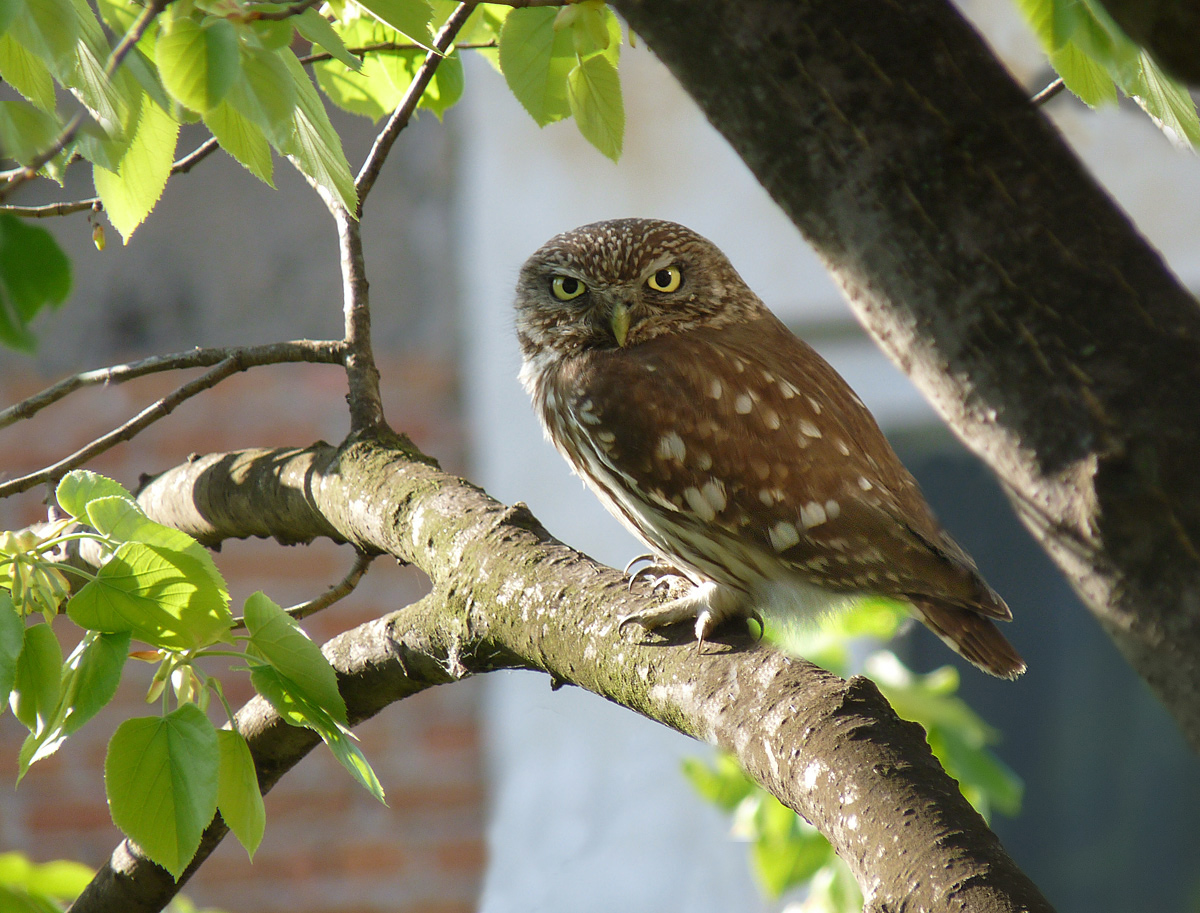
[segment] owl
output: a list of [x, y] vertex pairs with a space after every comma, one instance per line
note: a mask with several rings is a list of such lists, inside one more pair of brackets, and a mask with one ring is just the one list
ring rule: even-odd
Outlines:
[[835, 371], [767, 309], [714, 244], [679, 224], [656, 220], [622, 219], [589, 224], [551, 239], [524, 263], [516, 289], [516, 325], [523, 361], [520, 376], [549, 439], [605, 505], [667, 567], [693, 584], [686, 594], [620, 619], [650, 629], [687, 620], [701, 643], [727, 618], [815, 617], [868, 594], [904, 600], [917, 618], [954, 650], [989, 674], [1014, 679], [1026, 666], [992, 621], [1012, 619], [1006, 603], [984, 582], [971, 558], [946, 534], [863, 403]]

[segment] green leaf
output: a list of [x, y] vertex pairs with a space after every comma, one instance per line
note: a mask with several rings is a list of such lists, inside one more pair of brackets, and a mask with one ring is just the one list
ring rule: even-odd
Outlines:
[[1117, 100], [1117, 91], [1112, 79], [1105, 69], [1081, 51], [1074, 42], [1069, 42], [1049, 56], [1050, 63], [1062, 78], [1065, 85], [1070, 91], [1091, 107], [1098, 107], [1108, 104], [1115, 104]]
[[151, 212], [160, 197], [170, 173], [174, 158], [179, 126], [175, 120], [156, 105], [147, 101], [141, 108], [141, 115], [130, 145], [115, 172], [96, 165], [93, 169], [95, 187], [110, 220], [127, 243], [133, 232]]
[[27, 326], [46, 305], [56, 307], [65, 300], [71, 289], [71, 271], [69, 261], [47, 230], [27, 224], [9, 213], [0, 213], [0, 342], [11, 347], [27, 351], [33, 351], [35, 341]]
[[79, 30], [79, 18], [70, 0], [27, 0], [22, 4], [18, 4], [19, 10], [9, 25], [8, 32], [26, 50], [49, 65], [52, 70], [64, 73], [70, 66]]
[[798, 818], [794, 812], [780, 805], [779, 809], [789, 817], [789, 834], [765, 836], [752, 843], [751, 859], [754, 872], [765, 893], [776, 899], [789, 889], [810, 880], [818, 871], [833, 860], [834, 852], [831, 845], [821, 834]]
[[247, 599], [244, 610], [246, 626], [250, 636], [247, 652], [264, 660], [283, 676], [311, 703], [319, 707], [340, 723], [345, 724], [347, 720], [345, 703], [339, 692], [336, 673], [317, 645], [313, 643], [294, 620], [276, 604], [261, 592], [256, 592]]
[[[0, 885], [22, 889], [58, 902], [74, 900], [90, 881], [94, 873], [88, 866], [70, 860], [57, 860], [37, 865], [20, 853], [2, 853], [0, 857]], [[9, 910], [0, 903], [0, 909]]]
[[25, 627], [24, 622], [15, 607], [9, 593], [0, 590], [0, 704], [7, 703], [16, 678], [18, 660], [23, 648]]
[[314, 45], [333, 55], [334, 58], [352, 70], [357, 71], [361, 68], [362, 61], [348, 51], [342, 38], [327, 19], [311, 7], [293, 19], [297, 30], [303, 37]]
[[32, 764], [57, 752], [64, 740], [98, 713], [115, 695], [130, 646], [130, 633], [108, 634], [88, 632], [62, 667], [59, 698], [46, 726], [26, 739], [19, 753], [18, 783]]
[[239, 46], [235, 28], [228, 20], [214, 18], [202, 25], [190, 17], [182, 16], [168, 20], [160, 31], [155, 52], [156, 62], [165, 87], [182, 105], [202, 113], [210, 111], [220, 103], [239, 74]]
[[162, 717], [129, 719], [119, 726], [110, 741], [105, 761], [105, 781], [111, 815], [115, 824], [144, 850], [150, 858], [178, 878], [195, 854], [203, 831], [217, 811], [219, 752], [216, 730], [202, 711], [189, 703]]
[[242, 49], [241, 77], [230, 90], [229, 103], [244, 117], [262, 130], [271, 144], [278, 148], [286, 142], [291, 133], [294, 109], [297, 101], [294, 81], [281, 53], [251, 47], [244, 45]]
[[42, 110], [53, 114], [56, 104], [56, 96], [52, 77], [45, 63], [37, 56], [22, 46], [8, 33], [0, 35], [0, 78], [11, 85], [27, 99]]
[[1017, 0], [1017, 5], [1047, 51], [1052, 52], [1062, 47], [1072, 38], [1083, 19], [1087, 18], [1087, 12], [1079, 7], [1075, 0]]
[[195, 649], [215, 643], [226, 636], [232, 623], [227, 596], [213, 580], [206, 565], [188, 553], [136, 542], [126, 542], [101, 569], [96, 577], [75, 594], [67, 605], [67, 613], [80, 627], [111, 633], [131, 632], [135, 638], [163, 649]]
[[380, 21], [401, 33], [428, 50], [432, 40], [429, 24], [432, 14], [432, 8], [427, 0], [359, 0], [359, 5]]
[[38, 155], [51, 147], [62, 129], [56, 117], [23, 100], [0, 101], [0, 147], [20, 164], [27, 165]]
[[22, 648], [17, 661], [14, 684], [9, 703], [17, 719], [31, 731], [41, 732], [49, 720], [58, 701], [62, 666], [62, 653], [56, 636], [49, 624], [36, 624], [25, 629]]
[[446, 111], [461, 99], [464, 88], [463, 66], [457, 49], [441, 61], [429, 85], [421, 96], [419, 106], [431, 110], [440, 120]]
[[87, 515], [86, 511], [88, 503], [95, 499], [105, 497], [120, 497], [134, 503], [133, 495], [118, 483], [102, 475], [89, 470], [74, 470], [63, 477], [57, 486], [55, 496], [60, 507], [75, 519], [86, 521]]
[[251, 681], [258, 693], [268, 700], [284, 720], [293, 726], [303, 726], [314, 730], [323, 740], [337, 759], [358, 782], [380, 801], [384, 801], [383, 789], [370, 765], [355, 744], [349, 731], [319, 707], [309, 701], [300, 689], [273, 668], [261, 665], [251, 671]]
[[724, 751], [716, 756], [712, 767], [697, 758], [686, 758], [683, 762], [683, 773], [702, 798], [724, 810], [731, 811], [756, 789], [755, 785], [744, 772], [734, 756]]
[[292, 76], [297, 102], [293, 112], [291, 133], [286, 142], [279, 147], [307, 177], [339, 199], [352, 214], [357, 208], [357, 190], [341, 145], [340, 137], [329, 121], [328, 115], [314, 86], [304, 69], [290, 49], [280, 52], [285, 66]]
[[615, 162], [621, 154], [625, 118], [619, 77], [613, 64], [601, 53], [583, 60], [568, 75], [568, 97], [570, 109], [583, 136], [603, 154]]
[[85, 519], [101, 534], [120, 542], [138, 542], [185, 554], [199, 564], [210, 582], [227, 604], [229, 598], [226, 583], [208, 550], [188, 534], [149, 519], [137, 504], [125, 495], [94, 497], [87, 502]]
[[313, 69], [321, 88], [333, 103], [347, 112], [377, 121], [393, 110], [400, 98], [378, 53], [366, 56], [360, 71], [350, 70], [338, 61], [325, 61], [314, 64]]
[[570, 29], [554, 30], [556, 8], [516, 8], [506, 18], [500, 34], [499, 55], [500, 65], [509, 88], [540, 127], [562, 119], [571, 113], [567, 87], [568, 76], [576, 62], [573, 39]]
[[226, 100], [203, 115], [205, 124], [217, 139], [222, 148], [254, 175], [273, 188], [273, 162], [270, 147], [263, 130], [244, 116]]
[[262, 839], [265, 828], [265, 811], [253, 760], [247, 742], [239, 732], [228, 730], [217, 730], [220, 755], [217, 806], [223, 819], [247, 851], [251, 860]]
[[1138, 77], [1125, 88], [1162, 130], [1180, 142], [1185, 142], [1194, 147], [1200, 147], [1200, 126], [1195, 103], [1183, 85], [1165, 74], [1144, 51], [1140, 56]]

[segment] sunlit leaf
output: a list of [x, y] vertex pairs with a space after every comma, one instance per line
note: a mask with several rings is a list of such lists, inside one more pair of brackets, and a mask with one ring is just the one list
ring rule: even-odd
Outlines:
[[1115, 85], [1106, 70], [1080, 50], [1073, 42], [1069, 42], [1050, 55], [1050, 62], [1069, 90], [1091, 107], [1097, 107], [1108, 104], [1115, 104], [1117, 100], [1117, 93]]
[[570, 29], [554, 30], [554, 21], [558, 11], [554, 8], [524, 8], [514, 10], [507, 16], [500, 34], [499, 59], [502, 71], [511, 91], [539, 125], [543, 126], [566, 117], [571, 113], [566, 80], [576, 62], [573, 39]]
[[268, 185], [273, 186], [273, 162], [270, 146], [261, 127], [249, 120], [228, 102], [224, 102], [204, 114], [204, 123], [217, 139], [222, 148], [254, 175]]
[[329, 21], [314, 9], [310, 7], [293, 20], [299, 33], [316, 47], [320, 48], [354, 71], [360, 70], [362, 61], [348, 51], [342, 38]]
[[13, 688], [9, 699], [15, 717], [32, 732], [42, 732], [53, 712], [59, 698], [62, 663], [62, 653], [56, 636], [49, 624], [36, 624], [25, 629], [22, 649], [18, 657]]
[[160, 31], [156, 47], [156, 62], [166, 89], [182, 104], [202, 113], [208, 112], [221, 102], [239, 74], [239, 46], [234, 26], [226, 19], [213, 19], [203, 24], [187, 16], [180, 16], [169, 20]]
[[252, 858], [263, 837], [265, 826], [265, 811], [252, 756], [245, 739], [239, 732], [220, 729], [217, 733], [220, 756], [217, 806], [223, 819]]
[[313, 643], [292, 618], [260, 591], [247, 598], [244, 610], [245, 623], [250, 636], [247, 652], [264, 660], [291, 682], [308, 701], [321, 708], [335, 720], [343, 724], [347, 721], [345, 703], [339, 692], [336, 673], [317, 645]]
[[91, 470], [74, 470], [62, 478], [58, 484], [55, 494], [58, 505], [72, 517], [86, 521], [88, 503], [96, 499], [106, 497], [121, 497], [131, 502], [135, 501], [132, 494], [117, 482]]
[[129, 147], [115, 172], [96, 165], [93, 169], [94, 183], [109, 219], [127, 243], [133, 232], [151, 212], [161, 195], [173, 164], [179, 126], [174, 119], [156, 105], [147, 101], [141, 108], [141, 116]]
[[209, 645], [225, 637], [232, 623], [226, 596], [210, 577], [208, 567], [185, 552], [128, 541], [100, 569], [96, 577], [75, 594], [67, 605], [67, 613], [80, 627], [111, 633], [129, 632], [139, 640], [165, 649], [193, 649]]
[[427, 0], [358, 0], [360, 6], [387, 25], [428, 49], [432, 40], [429, 25], [433, 10]]
[[115, 824], [155, 861], [178, 879], [197, 850], [203, 830], [212, 819], [217, 807], [219, 755], [217, 735], [210, 721], [195, 705], [187, 704], [163, 717], [129, 719], [119, 726], [110, 741], [105, 761], [105, 781], [111, 815]]
[[16, 41], [11, 34], [0, 34], [0, 78], [8, 83], [28, 100], [42, 110], [49, 112], [55, 111], [56, 101], [54, 85], [49, 69], [43, 61]]
[[0, 705], [6, 704], [16, 678], [18, 660], [24, 644], [25, 623], [18, 613], [9, 594], [0, 590]]
[[346, 770], [380, 802], [384, 801], [383, 789], [370, 765], [353, 741], [349, 731], [319, 707], [307, 700], [297, 686], [273, 668], [264, 666], [253, 669], [250, 679], [258, 693], [268, 700], [284, 720], [292, 725], [309, 727], [319, 735]]
[[128, 654], [130, 642], [130, 634], [103, 634], [88, 632], [62, 667], [59, 698], [46, 726], [29, 736], [21, 748], [18, 761], [18, 781], [22, 778], [32, 764], [56, 752], [64, 740], [98, 713], [115, 695]]

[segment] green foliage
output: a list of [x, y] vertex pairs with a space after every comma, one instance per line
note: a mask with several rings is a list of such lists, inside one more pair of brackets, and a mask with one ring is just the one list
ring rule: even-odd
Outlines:
[[[818, 831], [748, 778], [732, 755], [718, 754], [711, 765], [692, 758], [684, 761], [684, 773], [702, 798], [733, 814], [732, 835], [749, 843], [751, 868], [763, 892], [772, 898], [804, 884], [809, 896], [797, 909], [811, 913], [849, 913], [863, 909], [862, 895], [849, 871]], [[876, 650], [866, 658], [862, 672], [873, 679], [901, 717], [921, 724], [927, 730], [930, 747], [947, 772], [958, 781], [964, 795], [986, 818], [994, 809], [1013, 816], [1019, 811], [1022, 795], [1021, 780], [989, 750], [998, 735], [956, 695], [960, 678], [950, 666], [922, 676], [909, 671], [890, 651]], [[882, 598], [860, 599], [847, 611], [824, 618], [820, 624], [801, 628], [766, 629], [766, 639], [844, 676], [852, 672], [851, 646], [890, 640], [909, 616], [902, 603]]]
[[540, 127], [573, 115], [583, 136], [605, 155], [616, 161], [620, 156], [624, 127], [624, 108], [617, 68], [621, 38], [620, 25], [602, 0], [585, 0], [562, 8], [527, 8], [514, 10], [506, 18], [499, 37], [499, 63], [510, 89]]
[[[27, 327], [45, 306], [57, 307], [66, 299], [71, 287], [70, 263], [48, 231], [35, 226], [30, 226], [8, 213], [0, 213], [0, 343], [19, 350], [32, 351], [36, 341]], [[7, 142], [0, 125], [0, 142]]]
[[1200, 126], [1195, 105], [1184, 86], [1161, 71], [1150, 56], [1125, 35], [1097, 0], [1017, 0], [1017, 4], [1047, 52], [1051, 64], [1062, 78], [1067, 88], [1092, 107], [1116, 102], [1117, 89], [1135, 100], [1166, 133], [1178, 141], [1200, 147]]
[[9, 913], [59, 913], [60, 905], [76, 898], [93, 876], [92, 870], [81, 863], [65, 860], [36, 864], [20, 853], [2, 853], [0, 857], [0, 908]]
[[[230, 656], [249, 666], [252, 682], [289, 723], [313, 728], [358, 781], [382, 801], [382, 787], [348, 731], [346, 709], [331, 665], [293, 619], [260, 592], [249, 598], [243, 613], [248, 635], [234, 639], [227, 587], [209, 552], [187, 534], [149, 519], [124, 487], [94, 472], [75, 471], [63, 478], [55, 492], [60, 506], [70, 517], [38, 532], [0, 533], [0, 689], [8, 696], [15, 717], [31, 732], [20, 749], [18, 782], [38, 760], [49, 756], [114, 697], [128, 656], [157, 664], [146, 701], [162, 700], [162, 715], [125, 721], [113, 735], [104, 764], [112, 820], [156, 862], [178, 877], [193, 857], [203, 831], [217, 809], [251, 856], [263, 837], [265, 815], [253, 760], [244, 737], [234, 729], [217, 731], [206, 713], [213, 695], [232, 720], [219, 680], [196, 663], [206, 656]], [[65, 662], [50, 620], [56, 616], [69, 587], [50, 556], [71, 539], [93, 539], [108, 555], [96, 573], [72, 570], [88, 580], [66, 603], [65, 612], [86, 634]], [[48, 621], [26, 626], [25, 618], [40, 614]], [[241, 653], [223, 646], [236, 639], [245, 645]], [[130, 653], [133, 639], [148, 645]], [[0, 881], [0, 904], [9, 897]], [[40, 903], [21, 894], [21, 903]]]
[[128, 719], [119, 726], [110, 740], [105, 760], [105, 781], [110, 811], [115, 824], [144, 849], [148, 856], [178, 879], [197, 850], [202, 833], [217, 809], [219, 753], [216, 731], [206, 715], [194, 705], [183, 705], [165, 716]]

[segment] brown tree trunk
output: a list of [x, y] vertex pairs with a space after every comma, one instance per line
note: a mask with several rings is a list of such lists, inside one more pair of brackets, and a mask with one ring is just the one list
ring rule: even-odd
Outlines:
[[[1087, 172], [948, 0], [614, 0], [615, 5], [688, 90], [822, 257], [863, 323], [959, 435], [999, 476], [1025, 521], [1138, 672], [1149, 682], [1195, 748], [1200, 744], [1200, 307]], [[1017, 620], [1041, 607], [1016, 605]]]

